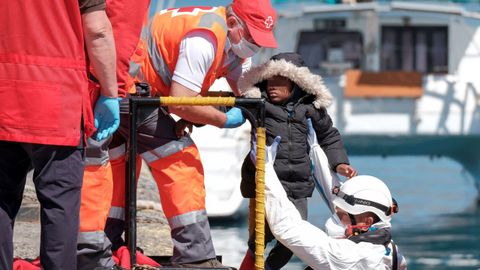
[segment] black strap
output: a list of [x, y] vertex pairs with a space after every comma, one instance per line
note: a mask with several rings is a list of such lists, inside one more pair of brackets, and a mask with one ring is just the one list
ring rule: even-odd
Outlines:
[[395, 244], [392, 239], [391, 243], [392, 245], [392, 270], [397, 270], [398, 268], [398, 257], [397, 248]]
[[392, 238], [391, 237], [390, 228], [383, 228], [375, 230], [364, 232], [360, 234], [356, 235], [353, 235], [347, 238], [348, 239], [356, 243], [364, 242], [373, 243], [371, 244], [381, 245], [385, 246], [386, 249], [390, 250], [388, 247], [391, 242]]
[[353, 226], [357, 225], [356, 221], [355, 216], [349, 213], [348, 214], [348, 215], [351, 221], [351, 225], [353, 225]]
[[344, 201], [353, 206], [353, 205], [358, 204], [367, 206], [371, 206], [376, 208], [379, 209], [384, 212], [386, 216], [390, 216], [392, 211], [392, 208], [378, 203], [376, 202], [365, 199], [361, 199], [354, 197], [356, 196], [346, 194], [340, 190], [340, 188], [336, 186], [332, 190], [332, 194], [333, 194], [343, 199]]

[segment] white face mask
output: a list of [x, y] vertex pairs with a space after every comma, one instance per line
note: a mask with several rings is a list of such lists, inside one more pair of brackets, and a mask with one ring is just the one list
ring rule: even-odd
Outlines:
[[347, 226], [342, 223], [337, 216], [338, 215], [333, 215], [326, 221], [325, 226], [327, 235], [333, 238], [341, 239], [346, 238], [345, 233]]
[[231, 42], [231, 48], [234, 53], [239, 57], [243, 59], [245, 59], [251, 57], [257, 53], [260, 49], [260, 47], [252, 43], [251, 43], [242, 37], [239, 43], [235, 44]]

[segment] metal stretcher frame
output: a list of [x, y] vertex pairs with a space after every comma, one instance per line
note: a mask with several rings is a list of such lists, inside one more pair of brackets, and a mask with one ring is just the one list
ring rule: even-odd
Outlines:
[[[265, 219], [264, 196], [265, 156], [266, 135], [265, 124], [265, 104], [263, 99], [258, 99], [227, 97], [167, 97], [153, 98], [131, 97], [129, 101], [129, 131], [128, 152], [126, 168], [126, 213], [125, 217], [126, 225], [125, 237], [130, 255], [131, 270], [136, 267], [137, 229], [136, 223], [137, 209], [137, 175], [136, 171], [137, 139], [137, 116], [139, 110], [143, 107], [152, 107], [177, 105], [186, 106], [236, 106], [242, 109], [246, 118], [252, 123], [252, 128], [256, 128], [257, 153], [256, 158], [257, 169], [256, 178], [255, 219], [255, 268], [258, 270], [264, 270], [264, 243]], [[256, 116], [249, 112], [244, 108], [252, 108], [256, 109]]]

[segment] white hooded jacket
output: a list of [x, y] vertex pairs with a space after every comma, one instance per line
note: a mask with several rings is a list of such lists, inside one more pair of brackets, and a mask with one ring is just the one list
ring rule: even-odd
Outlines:
[[[287, 247], [304, 262], [315, 270], [333, 269], [331, 270], [350, 269], [363, 269], [367, 270], [376, 269], [392, 269], [393, 258], [391, 253], [382, 245], [378, 245], [366, 242], [356, 243], [347, 239], [338, 239], [329, 237], [325, 232], [308, 222], [303, 220], [293, 204], [289, 200], [283, 188], [276, 175], [273, 165], [272, 157], [276, 153], [271, 153], [272, 149], [268, 146], [265, 179], [265, 201], [266, 217], [271, 230], [277, 240]], [[402, 270], [406, 269], [406, 262], [402, 255], [398, 255], [398, 269]], [[388, 248], [392, 250], [391, 243]]]

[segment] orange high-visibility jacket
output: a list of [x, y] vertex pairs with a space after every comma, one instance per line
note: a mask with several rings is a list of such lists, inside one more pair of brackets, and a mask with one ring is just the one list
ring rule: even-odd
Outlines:
[[85, 133], [90, 134], [93, 130], [93, 117], [88, 94], [84, 45], [81, 16], [78, 1], [66, 0], [46, 0], [44, 1], [0, 1], [0, 140], [57, 145], [77, 146], [80, 141], [82, 113], [85, 121]]
[[228, 67], [222, 67], [226, 55], [224, 51], [225, 44], [227, 37], [226, 15], [224, 7], [185, 7], [183, 8], [174, 8], [161, 11], [155, 15], [149, 25], [145, 27], [142, 33], [142, 38], [132, 58], [130, 69], [130, 74], [135, 77], [140, 81], [147, 81], [150, 85], [152, 89], [152, 95], [169, 96], [171, 80], [179, 55], [179, 49], [181, 41], [189, 32], [202, 29], [209, 32], [216, 41], [216, 53], [213, 64], [207, 73], [203, 82], [201, 95], [205, 95], [209, 88], [217, 78], [227, 75]]

